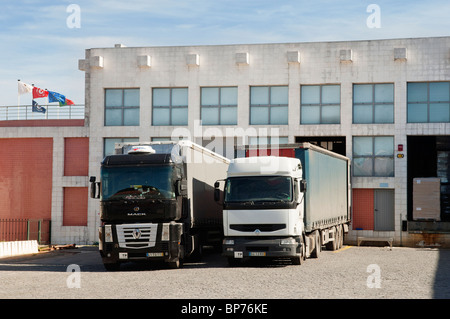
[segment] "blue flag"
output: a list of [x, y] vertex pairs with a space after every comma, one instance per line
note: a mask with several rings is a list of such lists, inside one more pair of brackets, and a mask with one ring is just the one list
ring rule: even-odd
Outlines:
[[41, 105], [37, 105], [39, 104], [33, 100], [32, 101], [32, 112], [40, 112], [45, 114], [46, 113], [46, 109], [45, 108], [40, 106]]
[[66, 101], [64, 100], [66, 100], [64, 95], [55, 92], [49, 91], [48, 92], [48, 99], [49, 103], [54, 102], [59, 102], [59, 103], [64, 105]]

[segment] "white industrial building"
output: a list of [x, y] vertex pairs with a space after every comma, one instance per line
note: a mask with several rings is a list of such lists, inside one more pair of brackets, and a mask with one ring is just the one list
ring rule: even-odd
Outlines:
[[[85, 112], [84, 127], [76, 129], [75, 137], [89, 137], [87, 176], [66, 179], [61, 170], [52, 172], [72, 187], [88, 187], [88, 176], [99, 176], [101, 162], [105, 154], [112, 154], [115, 142], [160, 140], [184, 137], [210, 148], [228, 157], [242, 156], [240, 145], [312, 142], [352, 158], [352, 225], [347, 241], [355, 243], [358, 237], [394, 238], [394, 245], [426, 245], [441, 246], [450, 244], [450, 190], [447, 171], [450, 149], [450, 37], [359, 41], [151, 47], [127, 47], [118, 43], [115, 47], [86, 49], [85, 58], [79, 59], [79, 69], [85, 72]], [[83, 226], [70, 226], [70, 232], [62, 231], [64, 224], [52, 225], [52, 239], [60, 242], [96, 242], [99, 219], [99, 200], [89, 198]], [[438, 195], [438, 200], [426, 200], [419, 206], [414, 202], [416, 177], [425, 184], [431, 176], [440, 178], [438, 191], [427, 195]], [[60, 205], [52, 208], [52, 220], [64, 214]], [[42, 128], [42, 134], [49, 135], [49, 128]], [[437, 201], [438, 208], [427, 215]], [[54, 184], [54, 193], [62, 193]], [[54, 157], [63, 155], [54, 152]]]

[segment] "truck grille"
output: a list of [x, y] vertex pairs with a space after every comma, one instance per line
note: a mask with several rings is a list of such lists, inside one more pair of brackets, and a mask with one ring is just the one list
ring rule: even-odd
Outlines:
[[286, 224], [231, 224], [230, 227], [233, 230], [244, 232], [253, 232], [256, 230], [258, 230], [262, 232], [271, 232], [279, 230], [286, 228]]
[[117, 225], [116, 227], [119, 247], [123, 248], [127, 248], [136, 249], [154, 247], [156, 242], [156, 239], [158, 224], [127, 224], [125, 225]]

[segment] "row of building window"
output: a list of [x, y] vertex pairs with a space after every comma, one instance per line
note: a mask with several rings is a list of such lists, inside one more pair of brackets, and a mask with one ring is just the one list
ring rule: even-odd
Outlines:
[[[450, 122], [450, 82], [421, 82], [407, 84], [407, 123], [415, 123]], [[394, 123], [394, 86], [391, 82], [386, 84], [353, 84], [353, 124], [389, 124]], [[340, 124], [341, 120], [340, 115], [341, 100], [340, 85], [301, 85], [300, 124]], [[252, 86], [250, 90], [250, 125], [288, 125], [288, 86]], [[201, 119], [203, 125], [237, 125], [238, 87], [203, 87], [201, 91]], [[165, 125], [172, 126], [188, 125], [188, 88], [153, 88], [152, 115], [152, 125], [157, 126]], [[140, 89], [105, 89], [105, 126], [139, 126]]]
[[[358, 177], [368, 176], [385, 177], [394, 177], [394, 136], [353, 136], [353, 176]], [[138, 142], [139, 138], [104, 138], [104, 156], [114, 154], [114, 149], [115, 143], [134, 142]], [[262, 145], [273, 144], [269, 137], [260, 138], [254, 137], [249, 139], [248, 143]], [[276, 139], [276, 143], [284, 144], [288, 142], [288, 137], [280, 137]], [[170, 138], [153, 138], [152, 141], [170, 140]]]

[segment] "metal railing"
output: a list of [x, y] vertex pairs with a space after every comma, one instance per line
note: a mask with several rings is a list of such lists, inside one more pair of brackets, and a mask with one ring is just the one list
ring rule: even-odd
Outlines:
[[41, 112], [33, 111], [33, 105], [9, 106], [0, 106], [0, 121], [15, 120], [30, 120], [53, 119], [84, 119], [85, 115], [85, 106], [76, 104], [63, 106], [53, 105], [47, 104], [49, 105], [40, 105], [40, 107], [45, 109], [45, 112]]
[[0, 241], [12, 241], [33, 240], [37, 240], [38, 244], [50, 244], [51, 232], [51, 219], [0, 219]]

